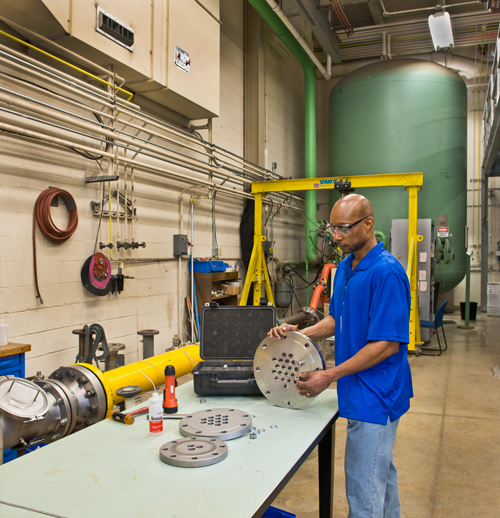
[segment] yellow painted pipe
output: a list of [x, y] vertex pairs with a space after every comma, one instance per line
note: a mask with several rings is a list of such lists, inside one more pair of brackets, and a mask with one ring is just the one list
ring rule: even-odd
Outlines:
[[201, 362], [199, 345], [191, 345], [156, 356], [105, 372], [100, 371], [97, 367], [89, 364], [81, 363], [77, 365], [86, 368], [90, 370], [99, 378], [106, 392], [108, 413], [112, 411], [114, 405], [122, 402], [125, 398], [117, 396], [116, 391], [120, 388], [132, 385], [141, 387], [142, 391], [148, 391], [153, 389], [153, 382], [156, 388], [164, 384], [165, 380], [164, 370], [167, 364], [172, 364], [175, 368], [177, 378], [186, 374], [190, 373], [197, 363]]

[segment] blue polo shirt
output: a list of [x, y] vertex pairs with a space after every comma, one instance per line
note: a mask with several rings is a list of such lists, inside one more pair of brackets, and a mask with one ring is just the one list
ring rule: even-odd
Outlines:
[[341, 417], [385, 425], [390, 417], [391, 422], [402, 416], [410, 407], [409, 399], [413, 396], [411, 374], [407, 356], [407, 346], [409, 341], [410, 295], [410, 287], [407, 275], [400, 263], [389, 253], [383, 249], [383, 244], [379, 242], [359, 263], [356, 267], [352, 270], [353, 253], [342, 261], [337, 269], [334, 281], [334, 291], [330, 305], [330, 313], [335, 319], [335, 361], [338, 366], [352, 357], [371, 341], [386, 340], [400, 342], [399, 352], [368, 369], [342, 378], [337, 381], [339, 412]]

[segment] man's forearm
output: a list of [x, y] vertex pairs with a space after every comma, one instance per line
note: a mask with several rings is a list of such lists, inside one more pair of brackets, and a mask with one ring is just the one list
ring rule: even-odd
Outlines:
[[399, 342], [385, 341], [375, 341], [369, 343], [350, 359], [331, 370], [332, 377], [332, 381], [335, 381], [345, 376], [366, 370], [378, 364], [399, 350]]
[[305, 329], [301, 330], [301, 332], [313, 340], [327, 338], [334, 335], [335, 329], [335, 322], [334, 318], [330, 315], [329, 315], [316, 324], [312, 326]]

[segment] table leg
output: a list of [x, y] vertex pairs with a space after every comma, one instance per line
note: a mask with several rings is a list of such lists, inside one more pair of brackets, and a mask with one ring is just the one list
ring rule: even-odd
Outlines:
[[333, 508], [334, 486], [333, 488], [334, 476], [335, 448], [335, 421], [329, 430], [319, 443], [318, 448], [318, 460], [319, 492], [319, 514], [320, 518], [331, 518], [333, 515]]

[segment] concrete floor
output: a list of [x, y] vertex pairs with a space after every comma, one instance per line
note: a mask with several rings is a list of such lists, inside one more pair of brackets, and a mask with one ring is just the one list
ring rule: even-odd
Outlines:
[[[500, 363], [500, 319], [480, 314], [473, 330], [461, 330], [452, 324], [445, 324], [445, 331], [448, 341], [448, 350], [437, 358], [427, 356], [409, 357], [412, 372], [415, 396], [411, 402], [411, 410], [401, 419], [394, 449], [395, 462], [398, 469], [402, 516], [410, 518], [500, 518], [500, 379], [491, 377], [490, 368]], [[279, 508], [296, 514], [297, 518], [318, 518], [317, 463], [316, 449], [287, 485], [273, 505]], [[334, 518], [345, 518], [349, 512], [345, 495], [343, 466], [346, 435], [346, 419], [337, 420], [336, 437]], [[445, 320], [455, 320], [457, 324], [462, 324], [459, 313], [445, 315]], [[431, 340], [430, 347], [437, 346], [435, 335]]]

